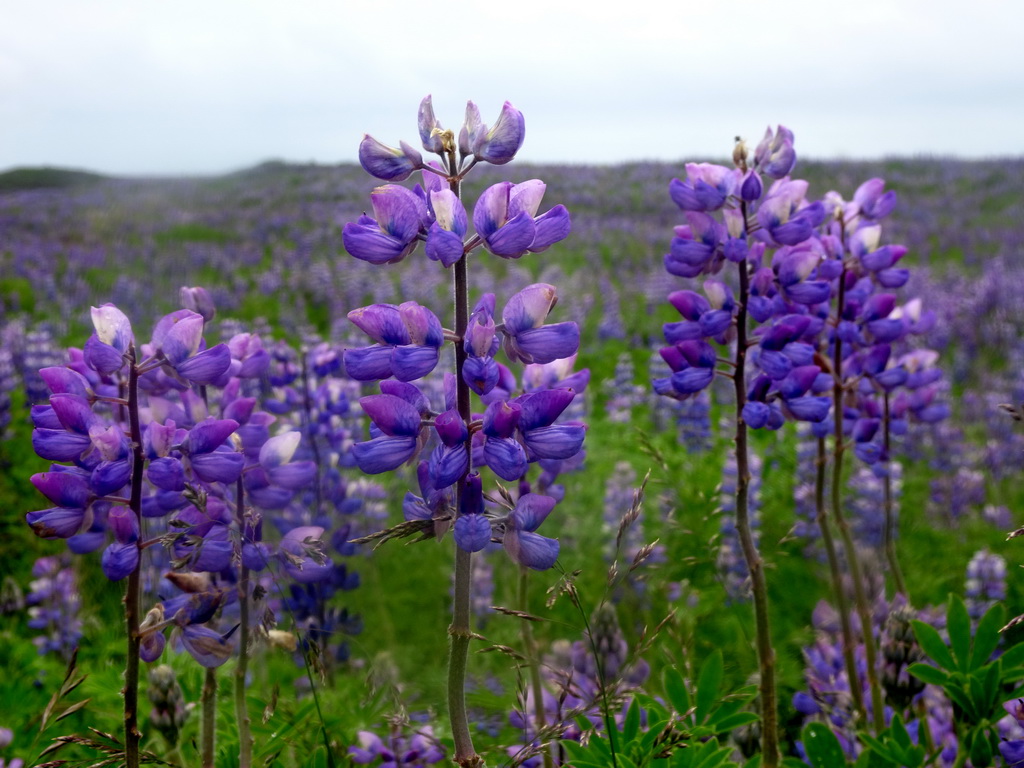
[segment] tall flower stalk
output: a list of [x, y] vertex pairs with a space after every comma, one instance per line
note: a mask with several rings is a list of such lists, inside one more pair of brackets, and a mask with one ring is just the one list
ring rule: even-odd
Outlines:
[[[770, 767], [778, 765], [779, 759], [775, 656], [771, 638], [767, 586], [764, 570], [764, 563], [755, 543], [749, 512], [749, 493], [751, 478], [747, 426], [742, 414], [746, 403], [746, 367], [748, 344], [748, 316], [747, 311], [750, 289], [748, 262], [737, 263], [739, 284], [738, 309], [735, 320], [736, 336], [733, 379], [736, 405], [735, 434], [734, 439], [737, 470], [736, 502], [735, 507], [737, 533], [745, 562], [749, 571], [755, 612], [756, 643], [759, 666], [759, 685], [762, 713], [762, 740], [763, 764]], [[747, 206], [745, 200], [740, 205], [743, 221], [747, 220]]]
[[[557, 300], [554, 285], [532, 284], [509, 299], [497, 324], [495, 295], [485, 293], [470, 312], [468, 258], [477, 248], [506, 259], [543, 251], [568, 235], [571, 222], [563, 205], [537, 215], [545, 186], [538, 178], [518, 184], [504, 181], [485, 189], [472, 211], [473, 234], [468, 234], [469, 219], [461, 197], [461, 181], [479, 161], [501, 166], [511, 161], [523, 142], [526, 127], [521, 113], [506, 102], [495, 125], [488, 127], [471, 101], [459, 135], [440, 126], [429, 95], [420, 104], [418, 124], [423, 148], [441, 159], [425, 163], [419, 151], [404, 142], [396, 150], [366, 135], [359, 148], [360, 163], [368, 173], [386, 181], [403, 181], [415, 171], [423, 172], [423, 183], [412, 190], [392, 183], [377, 188], [371, 195], [374, 214], [345, 225], [342, 239], [351, 256], [379, 265], [402, 261], [423, 241], [427, 257], [452, 270], [454, 327], [446, 331], [432, 311], [410, 300], [399, 305], [377, 304], [351, 311], [348, 318], [376, 342], [370, 347], [345, 350], [346, 372], [357, 381], [380, 381], [380, 394], [362, 398], [361, 405], [373, 422], [370, 440], [354, 444], [353, 455], [360, 469], [372, 475], [416, 463], [422, 451], [434, 444], [429, 459], [417, 462], [421, 497], [407, 494], [403, 507], [406, 523], [367, 538], [385, 538], [415, 534], [438, 538], [451, 529], [455, 543], [453, 615], [449, 629], [448, 706], [457, 763], [465, 768], [483, 764], [473, 745], [465, 702], [466, 673], [470, 640], [472, 554], [496, 540], [519, 565], [539, 570], [550, 568], [558, 557], [558, 542], [535, 533], [556, 503], [555, 498], [530, 492], [526, 476], [532, 463], [570, 459], [582, 449], [584, 426], [573, 422], [555, 423], [575, 397], [574, 381], [515, 396], [516, 378], [493, 358], [500, 348], [512, 363], [549, 363], [571, 357], [578, 351], [579, 330], [575, 323], [545, 323]], [[413, 383], [436, 369], [444, 342], [455, 344], [455, 372], [445, 375], [443, 409], [434, 411], [428, 397]], [[488, 470], [504, 481], [521, 484], [518, 500], [500, 488], [505, 509], [485, 508], [482, 476], [476, 470]], [[479, 396], [483, 413], [474, 413], [473, 394]]]
[[[137, 768], [139, 764], [139, 746], [141, 734], [138, 728], [138, 683], [141, 640], [140, 629], [141, 598], [139, 569], [141, 540], [138, 535], [132, 543], [135, 548], [135, 564], [127, 579], [125, 601], [125, 612], [127, 636], [127, 652], [124, 696], [126, 764], [128, 768]], [[129, 371], [127, 407], [129, 419], [132, 459], [130, 509], [134, 516], [136, 529], [142, 530], [142, 501], [144, 458], [139, 412], [139, 375], [134, 341], [128, 344], [126, 359]]]
[[831, 514], [843, 542], [845, 555], [853, 586], [855, 606], [859, 618], [866, 659], [866, 674], [870, 691], [872, 724], [876, 733], [884, 729], [884, 713], [881, 688], [878, 674], [876, 644], [872, 632], [871, 610], [865, 590], [860, 560], [850, 528], [842, 509], [842, 485], [843, 459], [847, 448], [843, 430], [845, 383], [842, 378], [842, 338], [838, 330], [843, 319], [847, 272], [845, 265], [839, 277], [838, 294], [834, 324], [836, 331], [833, 347], [833, 370], [836, 374], [833, 389], [833, 412], [834, 434], [831, 487]]

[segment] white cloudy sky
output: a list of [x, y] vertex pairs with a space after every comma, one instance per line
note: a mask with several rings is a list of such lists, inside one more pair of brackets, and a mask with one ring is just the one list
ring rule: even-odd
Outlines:
[[458, 128], [467, 98], [475, 100], [490, 123], [506, 98], [525, 113], [528, 128], [521, 160], [589, 162], [726, 156], [736, 133], [755, 139], [768, 124], [782, 123], [795, 131], [798, 153], [819, 158], [930, 154], [976, 157], [1020, 155], [1024, 124], [1024, 4], [1016, 0], [703, 0], [473, 1], [271, 0], [0, 0], [0, 170], [22, 165], [61, 165], [124, 174], [217, 173], [272, 158], [330, 163], [353, 159], [364, 131], [390, 144], [415, 139], [418, 100], [430, 92], [443, 125]]

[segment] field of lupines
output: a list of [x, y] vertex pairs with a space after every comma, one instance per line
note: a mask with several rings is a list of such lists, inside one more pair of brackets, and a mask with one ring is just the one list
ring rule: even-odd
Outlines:
[[[267, 165], [219, 179], [124, 180], [28, 171], [0, 176], [0, 563], [0, 765], [526, 765], [530, 766], [1017, 765], [1024, 756], [1024, 646], [1011, 618], [1024, 610], [1015, 564], [1024, 428], [1017, 425], [1024, 346], [1024, 162], [921, 159], [838, 163], [798, 162], [794, 135], [780, 125], [721, 162], [536, 168], [513, 162], [524, 136], [524, 117], [508, 104], [490, 127], [470, 104], [462, 130], [445, 130], [425, 100], [417, 116], [421, 149], [363, 139], [358, 167]], [[413, 125], [366, 127], [389, 136]]]

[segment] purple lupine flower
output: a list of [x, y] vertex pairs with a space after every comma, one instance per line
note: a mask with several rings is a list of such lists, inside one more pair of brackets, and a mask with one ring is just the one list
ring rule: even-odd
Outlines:
[[75, 573], [66, 555], [38, 558], [31, 569], [33, 578], [25, 602], [28, 607], [28, 626], [41, 634], [33, 640], [40, 654], [56, 653], [65, 659], [70, 659], [72, 653], [77, 647], [82, 634], [82, 623], [79, 617], [80, 599]]
[[966, 602], [970, 616], [977, 622], [992, 606], [1006, 598], [1006, 563], [1003, 557], [983, 549], [973, 555], [968, 565], [965, 586]]
[[[409, 395], [407, 390], [401, 390], [402, 394], [389, 394], [371, 395], [360, 400], [360, 405], [371, 420], [377, 433], [370, 441], [353, 443], [352, 453], [360, 469], [368, 474], [377, 474], [394, 469], [415, 457], [421, 447], [420, 440], [422, 425], [421, 409], [425, 404], [420, 405], [415, 397]], [[412, 385], [407, 385], [418, 393]]]
[[479, 110], [473, 102], [468, 101], [466, 111], [465, 120], [459, 135], [459, 150], [465, 156], [472, 156], [476, 159], [496, 165], [502, 165], [510, 162], [521, 147], [525, 137], [525, 121], [522, 113], [515, 109], [508, 101], [504, 103], [498, 119], [491, 128], [481, 122]]
[[556, 504], [555, 499], [535, 494], [527, 494], [519, 499], [515, 507], [508, 515], [503, 524], [502, 543], [506, 551], [513, 560], [534, 570], [545, 570], [553, 566], [558, 557], [559, 549], [559, 541], [539, 535], [535, 531], [547, 517]]
[[429, 228], [426, 236], [425, 251], [430, 259], [441, 262], [445, 267], [450, 267], [464, 256], [464, 238], [468, 228], [468, 218], [464, 207], [456, 195], [449, 189], [439, 189], [429, 192], [428, 203], [434, 219]]
[[412, 381], [426, 375], [436, 367], [444, 335], [440, 322], [434, 313], [412, 300], [397, 306], [390, 304], [375, 304], [348, 312], [348, 319], [378, 343], [368, 347], [344, 350], [344, 362], [347, 375], [359, 381], [371, 381], [385, 379], [393, 376], [400, 381]]
[[360, 143], [358, 154], [361, 166], [372, 176], [387, 181], [403, 181], [413, 172], [423, 166], [422, 155], [414, 148], [402, 141], [398, 149], [390, 147], [366, 134]]
[[754, 162], [756, 168], [772, 179], [780, 179], [788, 175], [795, 165], [796, 157], [794, 146], [794, 136], [792, 132], [780, 124], [774, 133], [768, 127], [762, 140], [756, 148]]
[[495, 309], [495, 295], [489, 293], [483, 295], [473, 310], [469, 320], [463, 344], [467, 357], [462, 373], [463, 379], [472, 391], [482, 396], [492, 391], [499, 380], [500, 372], [498, 365], [493, 356], [500, 346], [493, 317]]
[[550, 284], [538, 283], [527, 287], [516, 294], [509, 300], [502, 312], [503, 349], [510, 360], [528, 363], [547, 363], [573, 356], [579, 347], [579, 328], [574, 321], [545, 325], [546, 318], [557, 302], [556, 289]]
[[342, 232], [344, 247], [354, 257], [376, 265], [400, 262], [415, 249], [421, 231], [427, 220], [427, 209], [423, 199], [408, 189], [395, 185], [385, 185], [374, 190], [370, 195], [375, 218], [364, 215], [356, 222], [346, 223]]
[[541, 252], [568, 236], [571, 228], [570, 216], [564, 206], [558, 205], [541, 215], [536, 215], [547, 185], [535, 178], [521, 183], [501, 182], [490, 187], [483, 192], [478, 200], [473, 213], [473, 224], [488, 251], [504, 258], [519, 258], [527, 252], [536, 253]]
[[719, 210], [737, 191], [739, 183], [739, 172], [735, 169], [707, 163], [686, 163], [686, 182], [674, 178], [669, 184], [669, 194], [673, 201], [684, 211], [706, 212]]

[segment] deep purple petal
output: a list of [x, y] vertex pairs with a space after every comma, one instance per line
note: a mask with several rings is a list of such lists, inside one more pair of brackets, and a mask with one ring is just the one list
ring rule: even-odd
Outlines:
[[517, 530], [534, 531], [544, 522], [557, 503], [554, 498], [540, 494], [529, 493], [523, 495], [519, 500], [509, 516], [508, 525]]
[[486, 248], [494, 254], [506, 258], [517, 258], [526, 253], [536, 236], [536, 225], [533, 218], [524, 212], [514, 217], [484, 240]]
[[534, 570], [545, 570], [550, 568], [556, 563], [559, 552], [559, 541], [530, 532], [513, 530], [506, 532], [503, 538], [503, 544], [508, 554], [513, 560]]
[[115, 542], [105, 549], [101, 558], [101, 567], [107, 578], [112, 581], [118, 581], [129, 575], [138, 567], [139, 559], [139, 549], [136, 543], [124, 544]]
[[244, 466], [245, 458], [242, 454], [231, 451], [215, 451], [210, 453], [195, 455], [191, 457], [191, 467], [196, 476], [208, 483], [234, 483], [240, 475]]
[[575, 455], [582, 447], [586, 431], [584, 427], [579, 425], [555, 425], [531, 430], [524, 434], [524, 442], [535, 458], [542, 459], [568, 459]]
[[378, 474], [395, 469], [415, 455], [417, 447], [417, 441], [415, 437], [396, 437], [382, 436], [369, 441], [355, 443], [352, 447], [352, 454], [360, 470], [368, 474]]
[[201, 384], [210, 384], [215, 382], [227, 371], [231, 364], [230, 350], [226, 344], [221, 343], [194, 356], [177, 365], [175, 369], [182, 377], [194, 383]]
[[36, 454], [49, 461], [75, 461], [92, 448], [92, 442], [88, 435], [78, 434], [61, 430], [35, 428], [32, 434], [32, 446]]
[[26, 516], [26, 520], [36, 536], [47, 539], [62, 538], [66, 539], [76, 534], [81, 528], [86, 516], [84, 508], [74, 508], [56, 507], [49, 509], [29, 512]]
[[87, 478], [77, 472], [47, 472], [33, 475], [30, 479], [34, 486], [53, 503], [61, 507], [84, 509], [87, 505], [90, 495], [90, 491]]
[[388, 378], [393, 375], [392, 366], [393, 346], [374, 345], [369, 347], [344, 350], [343, 357], [346, 375], [357, 381], [375, 381]]
[[427, 376], [436, 366], [439, 359], [439, 348], [431, 346], [419, 346], [410, 345], [394, 347], [391, 359], [391, 365], [394, 377], [400, 381], [408, 382]]
[[421, 420], [420, 411], [413, 405], [404, 399], [390, 394], [368, 396], [360, 399], [360, 404], [365, 412], [374, 423], [385, 435], [394, 436], [410, 436], [415, 437], [420, 432]]
[[470, 514], [460, 516], [455, 523], [453, 532], [456, 544], [461, 549], [467, 552], [477, 552], [483, 550], [491, 541], [491, 523], [483, 514]]
[[530, 252], [537, 253], [542, 252], [555, 243], [564, 239], [571, 233], [571, 221], [567, 209], [562, 205], [557, 205], [551, 209], [535, 219], [536, 230], [534, 239], [529, 248]]
[[520, 479], [527, 470], [528, 462], [523, 446], [516, 439], [508, 438], [488, 437], [484, 445], [483, 453], [485, 462], [498, 476], [507, 481], [514, 481]]

